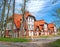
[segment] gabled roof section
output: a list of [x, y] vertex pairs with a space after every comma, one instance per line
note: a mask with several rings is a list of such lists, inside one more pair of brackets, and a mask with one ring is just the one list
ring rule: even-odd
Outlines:
[[36, 22], [35, 20], [35, 25], [39, 26], [46, 23], [44, 20], [37, 20]]
[[49, 23], [48, 26], [50, 28], [56, 26], [52, 23]]
[[[37, 26], [38, 26], [41, 31], [43, 29], [43, 25], [46, 23], [44, 20], [38, 20], [34, 22], [34, 30], [36, 30]], [[42, 26], [40, 26], [41, 24]]]
[[26, 16], [24, 17], [28, 18], [29, 16], [34, 18], [34, 20], [36, 20], [34, 16], [30, 13], [29, 12], [28, 10], [25, 14]]
[[[22, 19], [22, 14], [14, 14], [14, 22], [17, 28], [20, 28]], [[28, 18], [30, 16], [34, 18], [36, 20], [34, 16], [33, 16], [27, 11], [25, 14], [25, 18]], [[12, 16], [10, 16], [9, 19], [12, 19]]]

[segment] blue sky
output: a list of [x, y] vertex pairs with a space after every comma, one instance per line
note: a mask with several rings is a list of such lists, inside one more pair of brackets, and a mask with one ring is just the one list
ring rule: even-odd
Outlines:
[[[37, 20], [41, 20], [44, 19], [47, 23], [51, 23], [55, 20], [53, 19], [56, 19], [56, 17], [52, 16], [53, 10], [57, 8], [58, 7], [60, 7], [59, 4], [60, 4], [60, 0], [57, 0], [57, 2], [53, 4], [51, 3], [55, 0], [32, 0], [28, 1], [27, 5], [26, 3], [27, 9], [31, 14], [35, 16]], [[21, 5], [23, 0], [16, 0], [16, 7], [17, 5], [16, 9], [17, 7], [16, 13], [18, 13], [17, 9], [18, 11], [20, 8], [19, 4], [20, 5], [21, 2]]]
[[[57, 18], [53, 15], [51, 14], [55, 12], [52, 10], [55, 10], [58, 6], [60, 9], [60, 0], [57, 0], [55, 1], [58, 1], [53, 4], [52, 3], [52, 2], [56, 0], [32, 0], [28, 0], [27, 4], [26, 2], [26, 7], [27, 11], [29, 11], [32, 15], [36, 17], [37, 20], [41, 20], [44, 19], [47, 23], [51, 23]], [[21, 9], [20, 11], [21, 7], [20, 4], [23, 4], [23, 0], [16, 0], [15, 13], [19, 13], [20, 15], [20, 13]], [[11, 12], [10, 10], [10, 14], [11, 16]], [[6, 12], [4, 13], [7, 13], [7, 9]], [[12, 11], [12, 8], [11, 9]]]

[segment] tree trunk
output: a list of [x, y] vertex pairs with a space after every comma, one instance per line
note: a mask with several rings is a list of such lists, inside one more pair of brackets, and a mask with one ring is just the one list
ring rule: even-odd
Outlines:
[[21, 29], [21, 34], [20, 32], [21, 36], [22, 37], [23, 37], [25, 29], [25, 10], [26, 4], [26, 0], [24, 0], [24, 5], [22, 9], [22, 15], [23, 13], [22, 18]]
[[8, 18], [10, 7], [11, 0], [10, 1], [8, 4], [8, 10], [6, 20], [5, 28], [4, 33], [4, 37], [5, 35], [6, 29], [8, 21]]
[[4, 24], [4, 16], [5, 12], [6, 0], [4, 0], [4, 3], [2, 13], [1, 24], [1, 36], [2, 38], [2, 33], [4, 25], [3, 22]]
[[14, 18], [15, 6], [15, 0], [13, 0], [13, 10], [12, 21], [12, 36], [13, 38], [14, 28]]

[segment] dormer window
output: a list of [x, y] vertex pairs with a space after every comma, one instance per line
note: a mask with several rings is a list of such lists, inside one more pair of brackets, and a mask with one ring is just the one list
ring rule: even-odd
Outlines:
[[42, 26], [44, 25], [39, 25]]
[[22, 21], [22, 19], [19, 20]]
[[39, 27], [37, 25], [36, 31], [40, 30], [39, 29]]
[[30, 21], [30, 16], [29, 19]]
[[53, 28], [55, 27], [50, 27]]

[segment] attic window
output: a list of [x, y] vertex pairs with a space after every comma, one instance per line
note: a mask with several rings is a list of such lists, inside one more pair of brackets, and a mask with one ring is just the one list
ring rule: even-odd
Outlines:
[[50, 27], [53, 28], [55, 27]]
[[22, 19], [19, 20], [22, 21]]
[[37, 26], [36, 30], [39, 30], [39, 27]]
[[32, 15], [27, 15], [30, 16]]
[[42, 26], [44, 25], [39, 25]]

